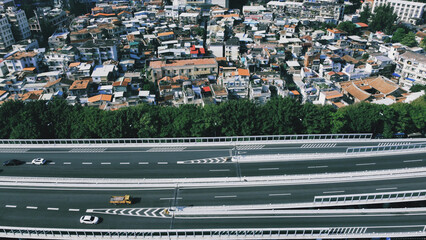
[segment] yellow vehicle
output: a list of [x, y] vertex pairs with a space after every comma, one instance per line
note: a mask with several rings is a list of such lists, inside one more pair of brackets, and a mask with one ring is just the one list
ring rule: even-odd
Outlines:
[[120, 204], [132, 204], [132, 200], [130, 196], [131, 195], [126, 195], [122, 196], [111, 196], [110, 201], [110, 203], [115, 205]]

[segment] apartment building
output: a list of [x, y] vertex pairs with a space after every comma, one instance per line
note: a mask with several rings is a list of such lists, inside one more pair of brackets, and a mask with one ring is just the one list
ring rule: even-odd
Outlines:
[[5, 50], [11, 46], [15, 43], [15, 40], [12, 33], [11, 26], [7, 18], [3, 16], [0, 15], [0, 50]]
[[8, 19], [11, 26], [12, 32], [16, 41], [27, 39], [31, 37], [31, 33], [29, 25], [28, 20], [24, 11], [15, 7], [8, 7], [5, 14]]
[[203, 76], [213, 75], [217, 74], [218, 62], [213, 58], [205, 58], [201, 59], [187, 59], [177, 60], [169, 59], [171, 60], [151, 61], [149, 65], [152, 72], [152, 76], [154, 81], [156, 81], [166, 76], [172, 77], [177, 76], [183, 75], [193, 79]]
[[41, 54], [37, 52], [31, 51], [33, 52], [17, 52], [9, 56], [5, 59], [5, 63], [9, 71], [10, 72], [21, 71], [25, 68], [27, 68], [34, 67], [37, 71], [38, 69], [38, 64], [40, 61]]
[[397, 66], [396, 73], [401, 76], [401, 81], [404, 85], [409, 87], [415, 84], [419, 84], [426, 85], [426, 56], [422, 54], [415, 53], [410, 51], [408, 51], [403, 54], [399, 55], [397, 62]]
[[203, 5], [207, 4], [216, 5], [226, 8], [229, 8], [229, 1], [231, 0], [174, 0], [172, 1], [174, 6], [185, 5], [195, 5], [195, 6], [199, 5]]
[[426, 3], [422, 2], [407, 1], [397, 0], [375, 0], [373, 5], [372, 12], [374, 12], [375, 8], [381, 5], [389, 4], [390, 5], [394, 8], [394, 13], [396, 13], [399, 19], [400, 20], [407, 23], [415, 24], [418, 20], [422, 19], [426, 7]]
[[103, 61], [111, 60], [118, 61], [118, 54], [117, 45], [116, 41], [112, 40], [91, 40], [93, 41], [88, 41], [83, 44], [82, 45], [77, 47], [80, 52], [81, 58], [81, 60], [86, 61], [95, 61], [98, 65], [102, 64]]

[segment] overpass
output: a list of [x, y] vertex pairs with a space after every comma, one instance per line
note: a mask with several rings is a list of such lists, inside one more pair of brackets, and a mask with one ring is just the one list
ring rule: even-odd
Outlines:
[[[43, 157], [50, 161], [44, 166], [24, 165], [0, 168], [0, 237], [46, 239], [160, 238], [171, 239], [187, 238], [192, 239], [271, 239], [354, 238], [392, 237], [425, 237], [426, 165], [426, 139], [371, 139], [371, 135], [347, 135], [258, 136], [251, 137], [166, 139], [54, 140], [0, 140], [0, 161], [16, 158], [27, 162], [36, 157]], [[110, 195], [130, 194], [135, 197], [135, 204], [116, 208], [107, 202]], [[82, 225], [78, 223], [79, 216], [91, 213], [103, 219], [99, 225]]]

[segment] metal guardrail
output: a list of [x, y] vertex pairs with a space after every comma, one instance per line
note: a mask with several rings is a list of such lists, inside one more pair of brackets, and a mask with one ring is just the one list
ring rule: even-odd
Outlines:
[[387, 146], [380, 146], [360, 147], [355, 147], [347, 148], [346, 153], [347, 154], [353, 154], [362, 153], [360, 154], [368, 153], [379, 152], [398, 151], [413, 150], [426, 149], [426, 143], [416, 143], [412, 144], [393, 145]]
[[373, 193], [363, 194], [343, 195], [321, 196], [314, 196], [314, 204], [325, 204], [348, 203], [369, 203], [373, 202], [378, 203], [378, 202], [399, 201], [407, 201], [426, 200], [426, 190], [420, 190], [416, 191], [409, 191], [395, 192]]
[[330, 238], [358, 238], [362, 237], [415, 236], [421, 236], [425, 234], [424, 226], [410, 226], [404, 227], [410, 231], [402, 232], [394, 232], [389, 226], [385, 227], [343, 227], [309, 228], [265, 229], [205, 229], [169, 230], [100, 230], [68, 229], [50, 229], [30, 228], [8, 227], [0, 226], [0, 237], [44, 239], [116, 239], [120, 238], [129, 239], [207, 239], [287, 239], [291, 238], [295, 239]]
[[322, 237], [343, 235], [347, 236], [361, 234], [365, 234], [368, 227], [348, 227], [326, 228], [311, 228], [267, 229], [238, 229], [186, 230], [97, 230], [63, 229], [46, 229], [28, 228], [6, 227], [0, 227], [0, 236], [11, 237], [41, 238], [60, 239], [74, 239], [79, 238], [98, 239], [102, 239], [106, 238], [110, 239], [123, 238], [142, 239], [146, 238], [171, 239], [183, 238], [187, 239], [196, 238], [207, 238], [211, 239], [226, 238], [236, 238], [240, 239], [249, 238], [266, 239], [275, 238]]
[[47, 144], [105, 144], [144, 143], [159, 143], [157, 144], [166, 143], [209, 143], [232, 142], [268, 141], [277, 141], [300, 140], [366, 140], [371, 139], [372, 135], [373, 134], [368, 133], [364, 134], [326, 134], [304, 135], [281, 135], [259, 136], [244, 136], [222, 137], [203, 137], [181, 138], [132, 138], [110, 139], [0, 139], [0, 144], [28, 144], [32, 145]]

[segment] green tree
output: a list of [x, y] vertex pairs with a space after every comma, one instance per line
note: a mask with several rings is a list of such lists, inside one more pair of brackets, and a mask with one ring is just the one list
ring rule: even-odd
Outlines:
[[411, 92], [419, 92], [423, 90], [425, 90], [426, 92], [426, 85], [414, 84], [410, 89]]
[[426, 37], [425, 39], [424, 37], [420, 43], [420, 47], [424, 49], [426, 52]]
[[405, 29], [401, 28], [398, 28], [394, 33], [392, 36], [392, 42], [396, 43], [400, 43], [404, 38], [406, 35]]
[[369, 22], [369, 20], [371, 16], [371, 9], [368, 3], [366, 6], [360, 14], [360, 22], [368, 24]]
[[362, 59], [366, 60], [370, 57], [369, 53], [365, 53], [362, 55]]
[[374, 32], [379, 31], [383, 31], [387, 34], [391, 34], [392, 32], [392, 27], [396, 20], [397, 20], [397, 16], [393, 11], [393, 7], [388, 4], [386, 5], [381, 5], [375, 8], [374, 12], [371, 17], [371, 21], [369, 25], [370, 30]]
[[356, 29], [356, 25], [353, 23], [349, 21], [347, 21], [340, 23], [337, 27], [338, 29], [346, 32], [351, 35], [355, 33]]
[[405, 35], [401, 42], [402, 44], [407, 46], [410, 47], [414, 47], [418, 45], [418, 44], [415, 38], [416, 36], [413, 32], [409, 32], [409, 33]]

